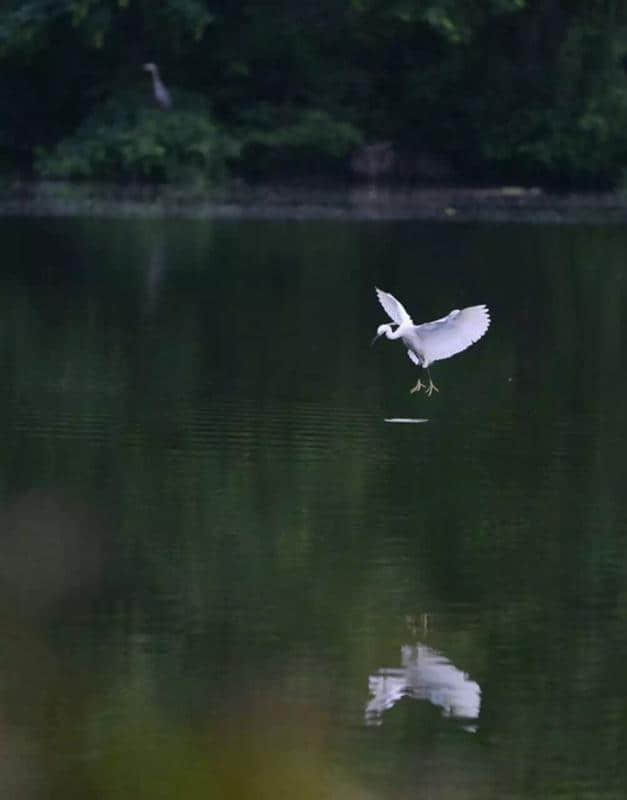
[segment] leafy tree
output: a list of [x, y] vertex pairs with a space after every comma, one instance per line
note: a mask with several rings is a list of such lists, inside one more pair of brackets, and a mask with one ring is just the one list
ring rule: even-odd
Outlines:
[[[113, 106], [134, 94], [139, 110], [150, 102], [150, 85], [141, 63], [156, 60], [176, 99], [196, 97], [184, 110], [205, 116], [240, 144], [228, 155], [232, 169], [244, 176], [266, 176], [346, 171], [352, 152], [362, 144], [390, 141], [402, 164], [424, 153], [445, 160], [460, 180], [550, 182], [560, 185], [602, 186], [621, 183], [626, 152], [627, 106], [625, 66], [627, 54], [627, 9], [615, 0], [577, 0], [567, 6], [555, 0], [278, 0], [271, 8], [245, 0], [168, 0], [158, 4], [140, 0], [4, 0], [0, 22], [0, 160], [7, 170], [35, 166], [51, 175], [70, 152], [96, 155], [99, 129], [110, 152], [118, 134], [99, 125]], [[181, 119], [163, 125], [171, 132], [161, 168], [149, 168], [149, 175], [167, 180], [173, 171], [163, 165], [180, 163]], [[149, 113], [139, 127], [125, 127], [123, 137], [140, 136], [130, 149], [145, 152]], [[129, 177], [117, 155], [105, 172], [112, 178]], [[94, 161], [83, 173], [101, 174]]]

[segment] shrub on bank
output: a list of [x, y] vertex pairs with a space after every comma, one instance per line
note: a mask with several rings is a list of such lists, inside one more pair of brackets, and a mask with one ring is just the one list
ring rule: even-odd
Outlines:
[[352, 153], [363, 143], [362, 132], [351, 123], [336, 119], [323, 110], [311, 109], [284, 111], [262, 105], [244, 119], [241, 128], [241, 155], [239, 167], [246, 176], [265, 177], [279, 175], [336, 175], [346, 170]]
[[174, 107], [166, 110], [148, 106], [140, 95], [129, 94], [110, 100], [91, 114], [74, 133], [49, 150], [38, 149], [34, 168], [41, 177], [59, 180], [83, 180], [173, 182], [205, 180], [217, 183], [233, 172], [252, 177], [323, 174], [334, 174], [346, 168], [350, 155], [362, 142], [361, 132], [351, 124], [336, 120], [324, 111], [312, 110], [286, 112], [262, 107], [235, 126], [236, 133], [228, 133], [214, 119], [201, 98], [190, 97], [182, 101], [179, 96]]
[[91, 114], [72, 136], [64, 139], [49, 151], [38, 150], [34, 169], [43, 177], [55, 179], [130, 180], [177, 182], [195, 176], [214, 181], [222, 179], [227, 173], [229, 164], [239, 156], [239, 144], [216, 124], [208, 110], [200, 104], [189, 103], [166, 111], [140, 104], [134, 94], [110, 100]]

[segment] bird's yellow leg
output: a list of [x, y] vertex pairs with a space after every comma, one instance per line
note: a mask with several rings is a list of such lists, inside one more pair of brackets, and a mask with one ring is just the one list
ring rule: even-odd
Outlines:
[[439, 392], [438, 388], [433, 382], [431, 376], [430, 371], [427, 367], [427, 371], [429, 379], [429, 385], [425, 387], [425, 391], [428, 397], [432, 396], [433, 391]]
[[439, 389], [433, 382], [431, 378], [429, 380], [429, 385], [425, 386], [425, 390], [428, 397], [430, 397], [434, 391], [439, 393]]
[[411, 389], [410, 388], [410, 393], [414, 393], [419, 391], [423, 388], [427, 389], [426, 385], [422, 383], [421, 379], [419, 378], [415, 386]]

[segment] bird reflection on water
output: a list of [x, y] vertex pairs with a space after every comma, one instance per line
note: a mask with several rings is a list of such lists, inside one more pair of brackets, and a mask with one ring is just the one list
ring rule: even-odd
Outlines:
[[479, 718], [481, 699], [481, 690], [479, 685], [439, 652], [421, 643], [414, 645], [402, 645], [401, 650], [401, 668], [382, 668], [369, 677], [369, 690], [371, 697], [365, 709], [365, 720], [368, 725], [381, 725], [384, 713], [405, 697], [427, 701], [443, 710], [444, 716], [464, 720], [464, 729], [474, 733], [478, 726], [472, 722]]

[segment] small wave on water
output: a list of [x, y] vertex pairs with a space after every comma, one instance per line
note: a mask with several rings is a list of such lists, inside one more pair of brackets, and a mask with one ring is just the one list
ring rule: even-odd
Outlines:
[[412, 424], [425, 423], [430, 420], [427, 418], [385, 418], [383, 422], [390, 423]]

